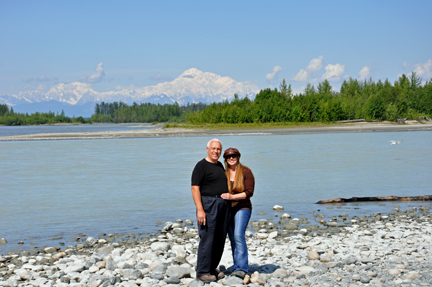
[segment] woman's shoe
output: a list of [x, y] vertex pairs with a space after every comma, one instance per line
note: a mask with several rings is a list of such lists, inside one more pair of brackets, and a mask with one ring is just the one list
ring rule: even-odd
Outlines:
[[246, 277], [246, 272], [245, 272], [241, 270], [237, 270], [239, 271], [235, 271], [230, 274], [233, 276], [234, 276], [238, 277], [242, 279], [244, 279], [245, 275]]
[[217, 280], [219, 280], [225, 278], [225, 274], [222, 272], [218, 272], [220, 271], [216, 270], [217, 274], [216, 273]]

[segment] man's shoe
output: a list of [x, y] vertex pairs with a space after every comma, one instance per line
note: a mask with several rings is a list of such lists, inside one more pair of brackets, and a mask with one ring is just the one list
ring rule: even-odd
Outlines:
[[216, 282], [217, 280], [215, 275], [205, 274], [207, 275], [203, 275], [199, 277], [196, 278], [203, 282], [206, 283]]
[[233, 276], [234, 276], [238, 277], [242, 279], [244, 279], [245, 275], [246, 277], [246, 272], [245, 272], [241, 270], [237, 270], [239, 271], [235, 271], [230, 274]]

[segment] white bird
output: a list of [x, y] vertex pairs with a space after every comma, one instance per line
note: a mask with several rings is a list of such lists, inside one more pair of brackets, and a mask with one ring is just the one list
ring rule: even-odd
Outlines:
[[399, 141], [392, 141], [394, 140], [390, 141], [391, 146], [392, 145], [396, 145], [401, 143], [400, 139]]

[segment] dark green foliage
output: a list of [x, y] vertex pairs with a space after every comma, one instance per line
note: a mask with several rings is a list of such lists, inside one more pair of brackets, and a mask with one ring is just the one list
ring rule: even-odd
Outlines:
[[[0, 124], [11, 126], [20, 125], [36, 125], [43, 124], [66, 123], [71, 123], [72, 121], [70, 118], [65, 116], [64, 111], [59, 115], [58, 113], [57, 116], [54, 112], [42, 113], [37, 112], [31, 115], [18, 113], [14, 112], [12, 106], [9, 112], [7, 105], [0, 105]], [[86, 121], [81, 117], [82, 121], [79, 121], [84, 123]]]
[[371, 79], [363, 81], [351, 78], [342, 83], [340, 92], [334, 92], [329, 82], [325, 80], [318, 84], [317, 88], [308, 83], [303, 93], [293, 97], [291, 86], [287, 86], [285, 79], [281, 82], [279, 90], [264, 89], [257, 94], [254, 101], [247, 99], [239, 99], [236, 94], [232, 102], [214, 103], [203, 110], [190, 113], [187, 118], [192, 124], [219, 123], [244, 123], [299, 122], [333, 122], [343, 120], [363, 119], [372, 120], [393, 120], [404, 117], [414, 119], [421, 115], [432, 115], [432, 80], [422, 86], [422, 80], [413, 72], [410, 77], [403, 75], [392, 85], [388, 80], [375, 82]]
[[138, 104], [135, 102], [130, 106], [122, 102], [108, 103], [102, 102], [95, 105], [95, 114], [93, 114], [90, 120], [93, 122], [101, 122], [124, 123], [139, 122], [143, 123], [162, 122], [179, 122], [184, 121], [185, 114], [190, 112], [197, 111], [204, 109], [206, 105], [202, 103], [193, 104], [189, 104], [186, 106], [180, 106], [177, 102], [173, 104], [163, 104], [165, 105], [158, 104], [144, 103]]

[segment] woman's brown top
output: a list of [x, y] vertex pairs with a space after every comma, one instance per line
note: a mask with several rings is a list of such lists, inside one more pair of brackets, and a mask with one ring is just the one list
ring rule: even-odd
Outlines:
[[[244, 186], [246, 188], [242, 191], [234, 191], [234, 194], [238, 194], [244, 192], [246, 193], [246, 198], [242, 200], [236, 201], [232, 201], [232, 207], [235, 209], [252, 209], [252, 205], [250, 199], [253, 196], [255, 183], [254, 177], [252, 171], [248, 168], [243, 166], [243, 170]], [[231, 187], [233, 187], [234, 181], [231, 181]]]

